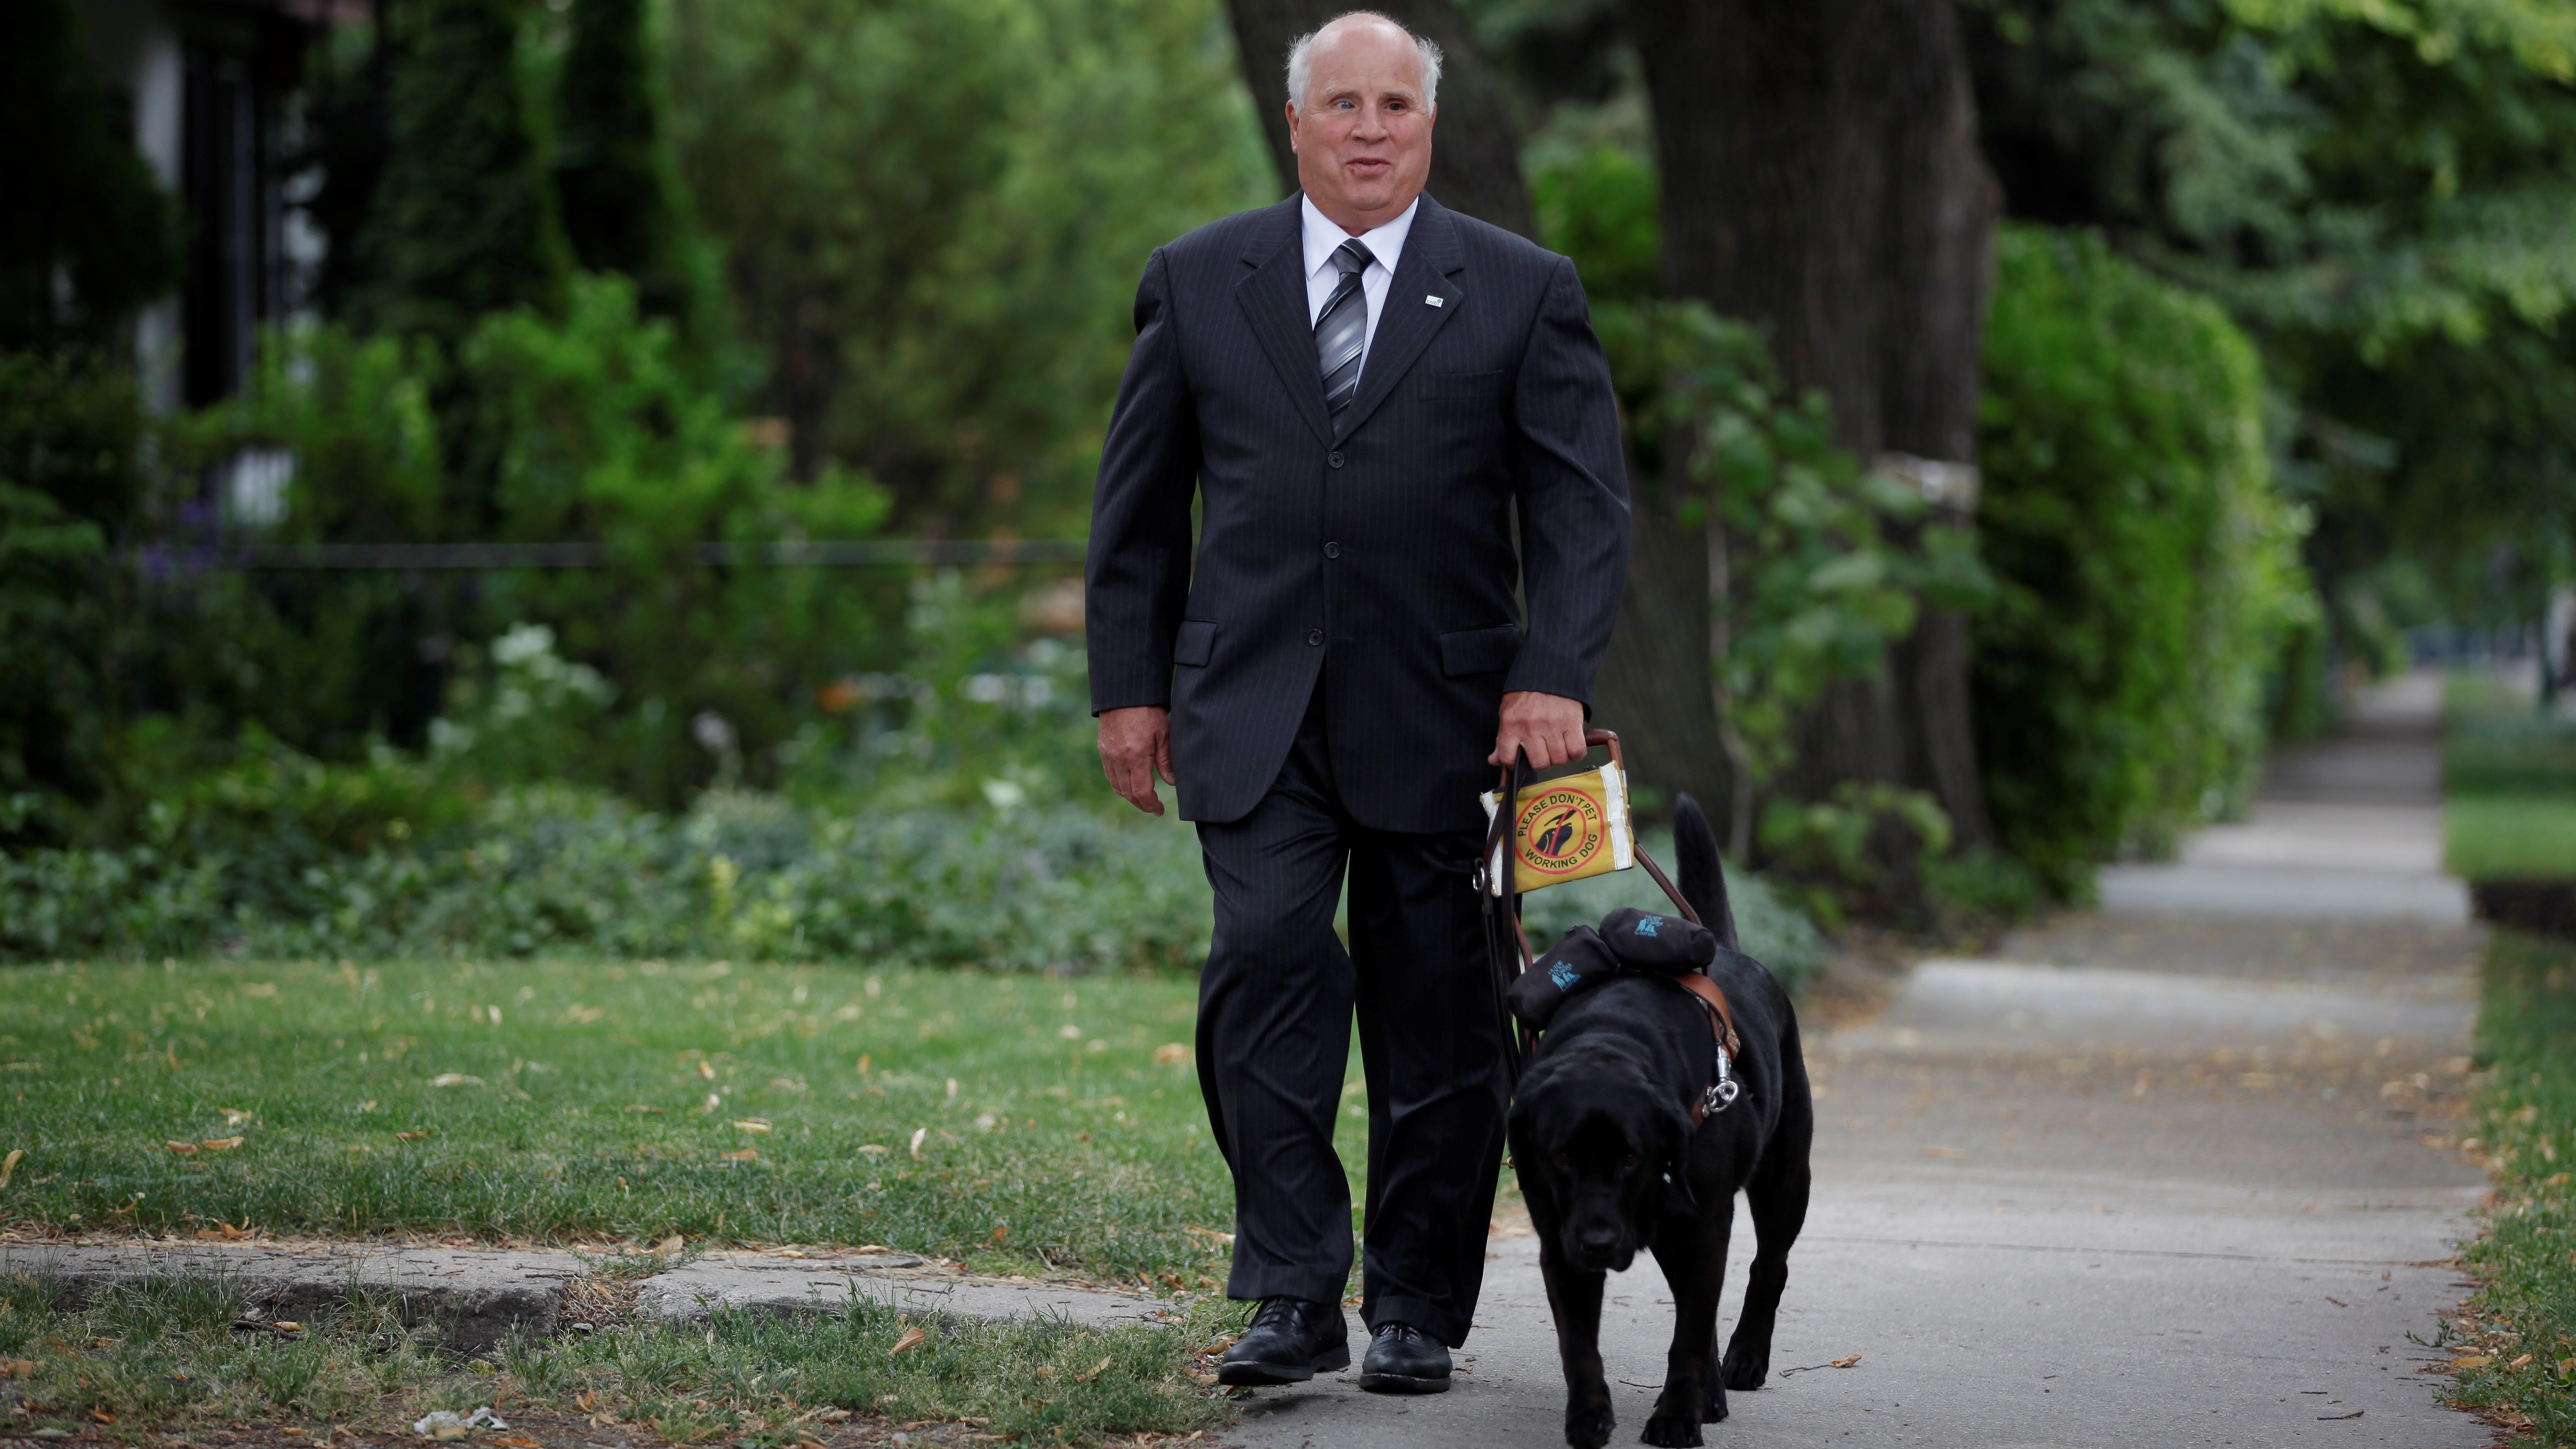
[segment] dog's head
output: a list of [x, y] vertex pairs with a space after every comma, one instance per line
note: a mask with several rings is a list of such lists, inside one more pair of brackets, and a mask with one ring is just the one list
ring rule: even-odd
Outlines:
[[1516, 1166], [1529, 1196], [1553, 1203], [1559, 1253], [1574, 1267], [1588, 1271], [1624, 1271], [1632, 1262], [1658, 1212], [1694, 1210], [1686, 1170], [1691, 1124], [1632, 1058], [1614, 1052], [1579, 1052], [1544, 1064], [1525, 1079], [1510, 1124]]

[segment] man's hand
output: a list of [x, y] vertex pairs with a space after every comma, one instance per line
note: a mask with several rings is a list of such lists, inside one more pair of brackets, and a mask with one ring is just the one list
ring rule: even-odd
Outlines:
[[1177, 784], [1170, 750], [1169, 711], [1161, 707], [1144, 706], [1108, 710], [1099, 715], [1099, 750], [1106, 775], [1115, 792], [1146, 813], [1160, 816], [1165, 808], [1154, 788], [1157, 774], [1164, 782]]
[[[1503, 696], [1496, 746], [1487, 763], [1495, 766], [1512, 762], [1516, 750], [1526, 750], [1531, 767], [1543, 769], [1583, 758], [1584, 708], [1579, 700], [1531, 691], [1515, 691]], [[1104, 752], [1106, 733], [1104, 716]]]

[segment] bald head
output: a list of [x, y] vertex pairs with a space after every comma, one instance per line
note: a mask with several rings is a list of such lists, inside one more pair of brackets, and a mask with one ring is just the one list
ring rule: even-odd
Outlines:
[[1297, 37], [1290, 44], [1286, 64], [1287, 102], [1293, 106], [1303, 104], [1312, 79], [1312, 52], [1329, 38], [1336, 43], [1351, 32], [1365, 30], [1381, 40], [1394, 35], [1413, 47], [1419, 60], [1418, 83], [1424, 109], [1436, 111], [1437, 92], [1445, 57], [1441, 47], [1426, 38], [1415, 36], [1389, 17], [1370, 11], [1352, 11], [1336, 17], [1317, 30]]
[[1386, 16], [1354, 11], [1293, 42], [1289, 56], [1289, 96], [1285, 108], [1302, 191], [1321, 213], [1355, 237], [1391, 220], [1413, 204], [1427, 180], [1441, 56], [1438, 46], [1417, 38]]

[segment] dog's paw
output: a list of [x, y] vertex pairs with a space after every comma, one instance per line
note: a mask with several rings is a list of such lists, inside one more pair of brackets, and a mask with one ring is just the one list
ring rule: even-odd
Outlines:
[[1615, 1426], [1615, 1415], [1606, 1403], [1597, 1405], [1568, 1406], [1565, 1417], [1565, 1431], [1567, 1442], [1574, 1449], [1604, 1449]]
[[1670, 1449], [1693, 1449], [1704, 1444], [1699, 1422], [1693, 1417], [1658, 1413], [1649, 1419], [1641, 1436], [1642, 1443]]
[[1722, 1363], [1720, 1381], [1722, 1388], [1748, 1392], [1761, 1388], [1767, 1376], [1768, 1351], [1755, 1351], [1741, 1344], [1731, 1346]]
[[1725, 1385], [1716, 1381], [1710, 1381], [1707, 1385], [1703, 1396], [1702, 1421], [1712, 1423], [1725, 1421], [1729, 1414]]

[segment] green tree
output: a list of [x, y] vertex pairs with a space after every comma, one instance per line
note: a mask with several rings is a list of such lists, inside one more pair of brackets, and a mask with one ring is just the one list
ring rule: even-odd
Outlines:
[[663, 110], [645, 0], [575, 0], [571, 12], [571, 40], [559, 74], [554, 115], [554, 180], [567, 237], [580, 266], [591, 271], [621, 273], [633, 279], [645, 314], [673, 319], [687, 336], [699, 328], [684, 200], [667, 152]]
[[370, 329], [429, 338], [451, 353], [483, 315], [522, 306], [559, 316], [570, 263], [520, 77], [520, 7], [512, 0], [411, 0], [395, 9], [389, 156], [361, 238], [369, 284], [358, 315]]
[[684, 172], [707, 226], [724, 243], [732, 293], [747, 330], [769, 353], [766, 399], [789, 422], [794, 475], [814, 478], [834, 459], [866, 469], [892, 492], [900, 529], [956, 533], [1007, 523], [1025, 530], [1080, 528], [1092, 458], [1132, 333], [1133, 288], [1151, 248], [1217, 215], [1276, 198], [1259, 139], [1207, 0], [676, 0], [673, 42], [692, 62], [674, 71], [674, 131]]
[[2410, 559], [2466, 606], [2486, 585], [2498, 554], [2521, 560], [2523, 618], [2537, 605], [2539, 579], [2576, 561], [2576, 343], [2563, 323], [2576, 298], [2576, 9], [2553, 0], [2232, 0], [2181, 6], [2149, 0], [1990, 0], [1974, 9], [1985, 145], [2018, 216], [2101, 227], [2129, 255], [2222, 301], [2263, 345], [2272, 379], [2295, 400], [2285, 475], [2316, 501], [2319, 518], [2308, 552], [2331, 595], [2394, 558]]

